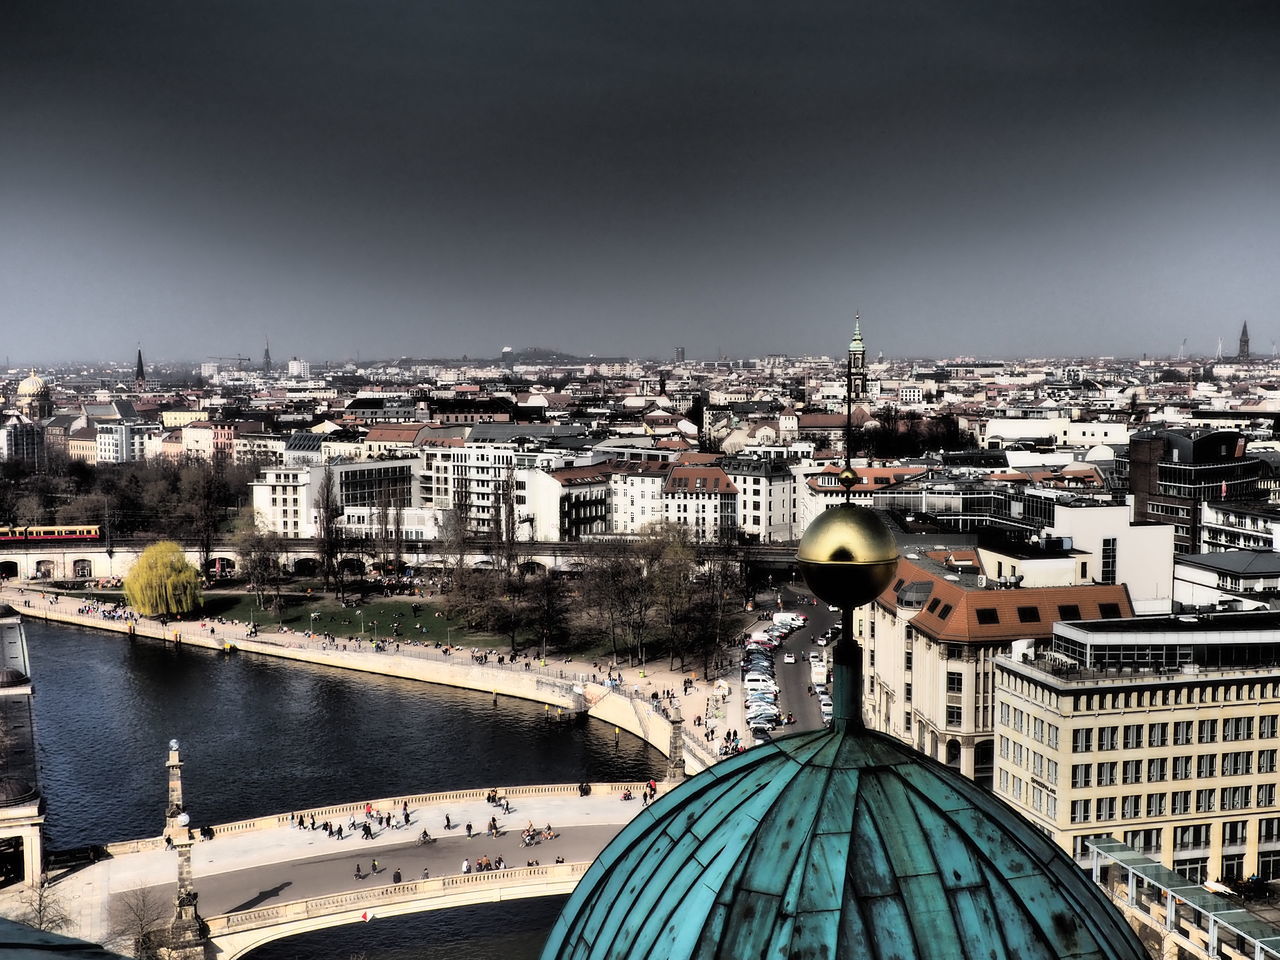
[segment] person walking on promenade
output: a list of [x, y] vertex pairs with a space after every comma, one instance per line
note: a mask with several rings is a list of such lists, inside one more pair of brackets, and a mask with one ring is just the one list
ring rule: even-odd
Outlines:
[[445, 817], [444, 827], [446, 831], [452, 829], [452, 825], [450, 817], [447, 813]]
[[401, 872], [398, 867], [393, 873], [393, 883], [398, 884], [402, 882], [402, 876]]
[[378, 861], [374, 858], [371, 862], [371, 868], [370, 873], [375, 876], [379, 871]]
[[473, 835], [473, 828], [472, 824], [469, 820], [465, 825], [465, 829], [468, 839], [471, 839]]
[[359, 863], [356, 863], [354, 877], [358, 880], [363, 878], [361, 867]]
[[461, 874], [469, 874], [471, 871], [471, 865], [469, 859], [464, 858], [461, 868]]

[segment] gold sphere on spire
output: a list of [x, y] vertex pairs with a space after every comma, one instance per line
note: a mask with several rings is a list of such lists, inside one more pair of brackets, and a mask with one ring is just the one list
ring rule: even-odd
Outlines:
[[846, 502], [825, 511], [809, 525], [797, 550], [797, 562], [805, 581], [816, 596], [827, 603], [842, 608], [856, 607], [869, 602], [881, 593], [891, 581], [898, 562], [898, 549], [892, 535], [881, 519], [871, 510]]

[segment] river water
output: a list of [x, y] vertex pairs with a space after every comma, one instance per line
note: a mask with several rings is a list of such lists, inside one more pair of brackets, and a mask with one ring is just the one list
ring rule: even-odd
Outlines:
[[[662, 755], [625, 733], [616, 748], [612, 728], [593, 720], [581, 725], [548, 723], [542, 705], [467, 691], [245, 654], [225, 654], [28, 621], [26, 629], [32, 663], [41, 783], [47, 802], [46, 843], [52, 849], [160, 834], [163, 827], [168, 740], [182, 742], [184, 798], [195, 823], [219, 823], [303, 807], [404, 794], [511, 784], [645, 779], [664, 774]], [[383, 920], [279, 941], [253, 953], [253, 960], [366, 957], [370, 960], [533, 960], [562, 900], [532, 900]]]

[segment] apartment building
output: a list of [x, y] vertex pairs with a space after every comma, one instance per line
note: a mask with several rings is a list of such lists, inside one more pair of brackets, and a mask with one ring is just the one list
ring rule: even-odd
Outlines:
[[996, 658], [996, 793], [1082, 861], [1087, 840], [1114, 836], [1196, 883], [1230, 877], [1280, 878], [1280, 809], [1277, 805], [1277, 757], [1280, 746], [1280, 612], [1247, 613], [1058, 623], [1051, 637]]
[[694, 540], [710, 542], [729, 542], [734, 538], [737, 512], [738, 489], [720, 466], [673, 466], [666, 478], [663, 489], [666, 522], [686, 527]]
[[800, 532], [797, 522], [797, 491], [795, 474], [787, 461], [775, 458], [744, 458], [728, 458], [723, 464], [724, 471], [738, 490], [736, 524], [739, 536], [762, 543], [787, 542], [798, 539]]
[[[864, 656], [864, 716], [870, 727], [894, 736], [955, 767], [984, 786], [990, 786], [994, 774], [995, 700], [995, 660], [1020, 641], [1049, 639], [1056, 621], [1132, 617], [1132, 607], [1125, 585], [1079, 584], [1071, 573], [1059, 585], [1002, 588], [994, 569], [984, 569], [975, 549], [939, 549], [906, 554], [900, 561], [894, 583], [872, 604], [856, 626]], [[1021, 557], [1007, 578], [1027, 569], [1042, 580], [1035, 557]], [[1044, 564], [1057, 564], [1059, 551], [1045, 551]]]

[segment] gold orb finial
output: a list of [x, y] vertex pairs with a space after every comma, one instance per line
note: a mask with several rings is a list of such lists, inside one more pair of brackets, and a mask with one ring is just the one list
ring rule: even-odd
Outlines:
[[825, 602], [842, 608], [855, 607], [867, 603], [882, 592], [891, 580], [898, 562], [898, 549], [891, 533], [878, 516], [871, 510], [846, 502], [825, 511], [808, 526], [797, 551], [797, 563], [806, 582], [815, 595]]

